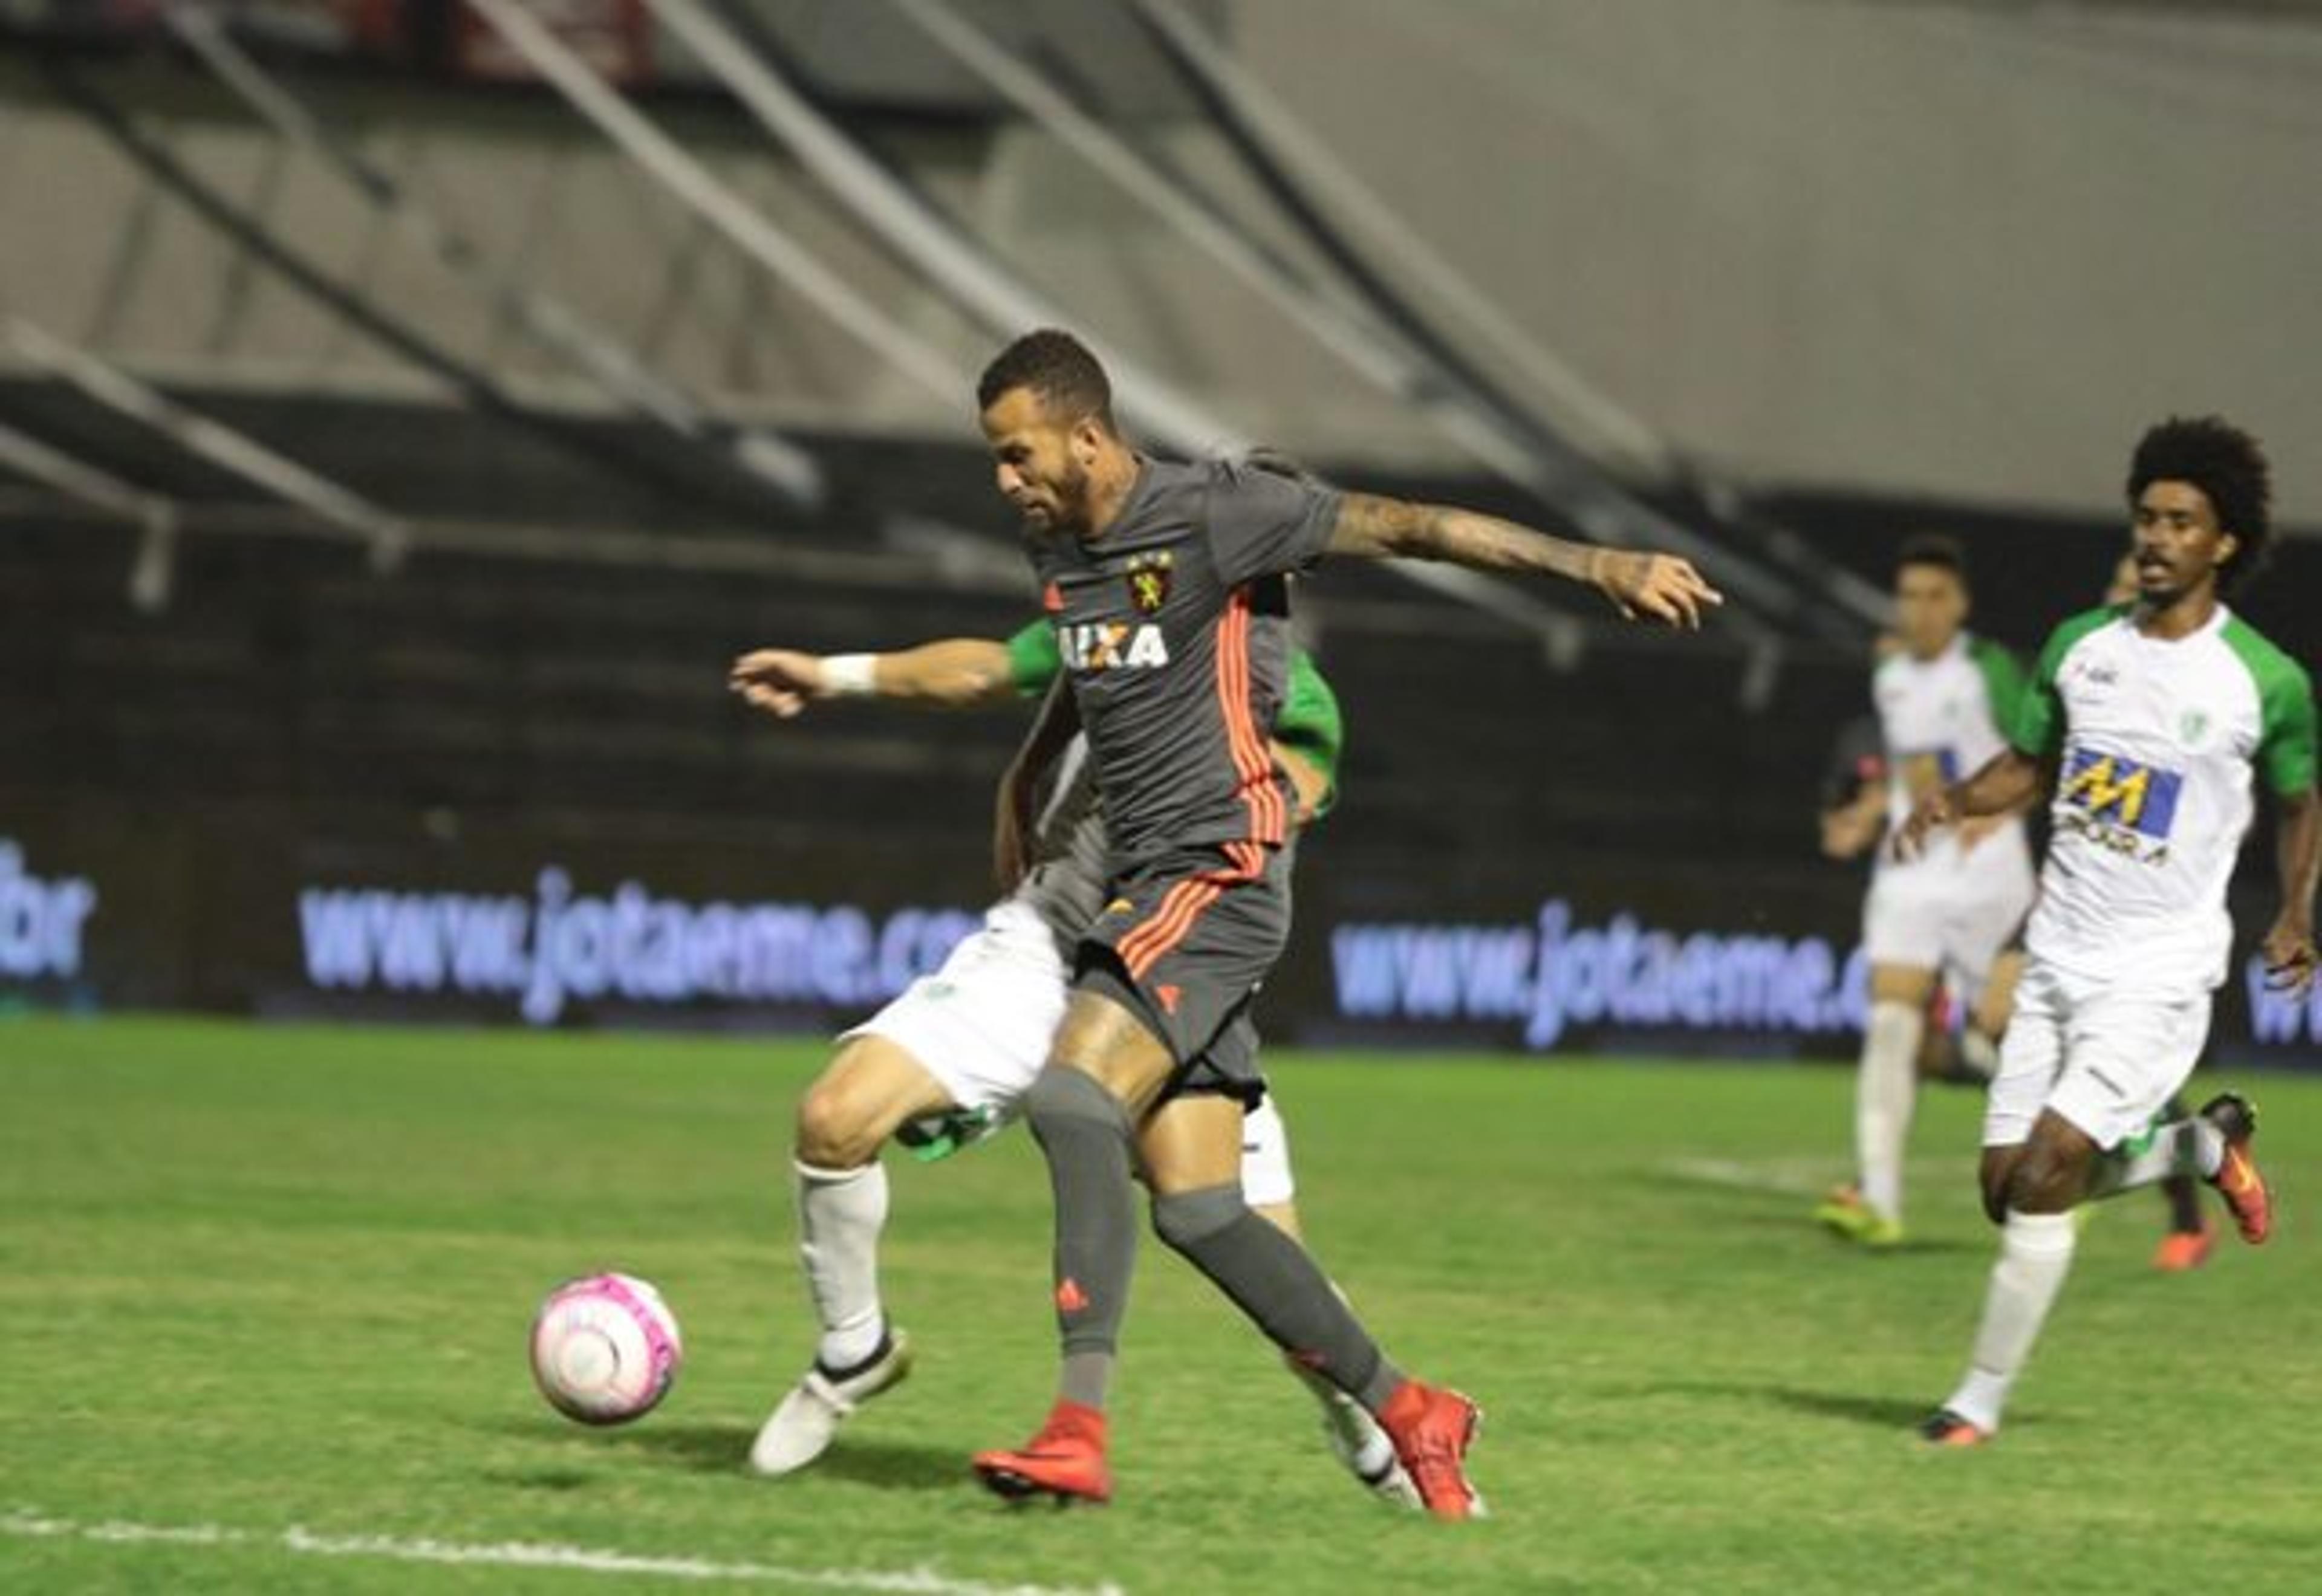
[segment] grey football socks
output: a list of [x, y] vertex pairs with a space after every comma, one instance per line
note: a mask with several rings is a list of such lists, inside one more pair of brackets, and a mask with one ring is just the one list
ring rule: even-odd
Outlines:
[[1152, 1208], [1156, 1232], [1217, 1285], [1294, 1361], [1332, 1382], [1375, 1413], [1404, 1377], [1383, 1354], [1312, 1258], [1284, 1234], [1250, 1211], [1237, 1182], [1156, 1199]]
[[1137, 1226], [1131, 1180], [1131, 1128], [1120, 1100], [1092, 1077], [1074, 1068], [1053, 1066], [1043, 1071], [1025, 1098], [1026, 1117], [1047, 1158], [1052, 1183], [1056, 1225], [1053, 1263], [1056, 1316], [1064, 1358], [1059, 1396], [1065, 1400], [1102, 1409], [1135, 1262]]

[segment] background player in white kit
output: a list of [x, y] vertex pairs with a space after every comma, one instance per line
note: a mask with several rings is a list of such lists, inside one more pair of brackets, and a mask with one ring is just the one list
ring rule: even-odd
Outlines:
[[1961, 1447], [1988, 1441], [2070, 1266], [2079, 1203], [2187, 1171], [2208, 1179], [2226, 1201], [2246, 1242], [2263, 1242], [2271, 1229], [2271, 1199], [2250, 1152], [2255, 1114], [2238, 1096], [2221, 1095], [2191, 1117], [2155, 1126], [2157, 1113], [2189, 1075], [2208, 1032], [2212, 991], [2225, 978], [2234, 935], [2225, 897], [2241, 841], [2253, 816], [2253, 774], [2276, 797], [2280, 909], [2261, 946], [2276, 982], [2303, 991], [2316, 971], [2313, 903], [2322, 863], [2322, 802], [2316, 798], [2316, 712], [2307, 672], [2219, 602], [2220, 579], [2239, 581], [2256, 569], [2270, 536], [2268, 462], [2252, 437], [2213, 417], [2162, 423], [2140, 440], [2127, 481], [2140, 590], [2135, 606], [2094, 610], [2061, 625], [2043, 651], [2009, 748], [1968, 779], [1920, 802], [1897, 843], [1907, 851], [1939, 825], [2009, 810], [2040, 791], [2051, 792], [2053, 834], [2027, 940], [2028, 958], [1986, 1112], [1982, 1182], [1986, 1208], [2004, 1231], [1968, 1373], [1920, 1433], [1933, 1445]]
[[[1866, 900], [1863, 924], [1872, 985], [1855, 1098], [1858, 1182], [1833, 1192], [1815, 1210], [1815, 1218], [1842, 1236], [1876, 1248], [1902, 1240], [1903, 1161], [1917, 1090], [1919, 1053], [1930, 999], [1943, 980], [1962, 1004], [1973, 1007], [1994, 963], [2022, 926], [2033, 902], [2034, 875], [2023, 822], [2010, 814], [1969, 823], [1908, 859], [1881, 857]], [[2001, 750], [2023, 692], [2022, 670], [2006, 649], [1964, 630], [1970, 603], [1963, 551], [1950, 539], [1919, 536], [1903, 545], [1895, 572], [1897, 649], [1876, 666], [1873, 691], [1884, 752], [1888, 825], [1898, 829], [1916, 802], [1978, 769]]]
[[[1993, 964], [1983, 992], [1969, 1011], [1957, 1050], [1963, 1068], [1986, 1090], [1997, 1067], [1999, 1041], [2007, 1030], [2024, 961], [2021, 934]], [[2200, 1268], [2212, 1254], [2217, 1231], [2203, 1214], [2197, 1177], [2179, 1173], [2163, 1179], [2157, 1187], [2169, 1218], [2168, 1226], [2152, 1257], [2153, 1267], [2163, 1272], [2180, 1273]], [[2120, 555], [2100, 600], [2104, 607], [2126, 608], [2138, 601], [2139, 585], [2136, 557], [2133, 552]], [[2180, 1094], [2164, 1106], [2164, 1118], [2184, 1119], [2191, 1111]]]
[[[752, 1466], [768, 1475], [793, 1473], [821, 1455], [845, 1418], [909, 1374], [910, 1338], [887, 1322], [878, 1287], [876, 1249], [889, 1210], [881, 1148], [892, 1136], [937, 1155], [1003, 1127], [1040, 1069], [1066, 1003], [1069, 952], [1102, 902], [1105, 836], [1082, 759], [1074, 756], [1059, 773], [1053, 797], [1023, 844], [1034, 870], [931, 976], [922, 978], [873, 1017], [842, 1035], [840, 1050], [800, 1100], [794, 1158], [802, 1259], [821, 1330], [813, 1363], [762, 1427], [752, 1449]], [[1047, 688], [1061, 668], [1054, 632], [1043, 622], [1006, 642], [955, 638], [884, 654], [824, 657], [786, 650], [758, 650], [736, 661], [734, 688], [754, 705], [787, 718], [815, 699], [864, 695], [949, 709], [1002, 704]], [[1275, 752], [1297, 788], [1302, 825], [1330, 808], [1343, 732], [1334, 695], [1303, 651], [1293, 659], [1287, 698], [1275, 725]], [[1330, 1449], [1360, 1482], [1388, 1500], [1416, 1507], [1417, 1499], [1387, 1437], [1361, 1407], [1323, 1379], [1291, 1365], [1321, 1404]], [[1299, 1230], [1286, 1131], [1270, 1094], [1245, 1117], [1241, 1183], [1249, 1208], [1294, 1236]], [[1254, 1051], [1257, 1035], [1245, 1024], [1225, 1044]]]

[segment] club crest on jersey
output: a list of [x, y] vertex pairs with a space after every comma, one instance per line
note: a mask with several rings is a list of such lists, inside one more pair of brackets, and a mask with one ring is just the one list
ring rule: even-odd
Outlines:
[[2058, 789], [2056, 818], [2060, 829], [2072, 832], [2110, 851], [2157, 865], [2167, 860], [2167, 844], [2184, 779], [2180, 773], [2142, 763], [2107, 751], [2084, 745], [2071, 749]]
[[1157, 625], [1120, 622], [1069, 623], [1057, 628], [1061, 656], [1067, 669], [1083, 673], [1124, 669], [1150, 669], [1167, 665], [1170, 658], [1161, 628]]
[[1124, 576], [1130, 602], [1138, 612], [1147, 616], [1157, 614], [1165, 606], [1171, 588], [1174, 560], [1169, 551], [1154, 551], [1129, 556]]

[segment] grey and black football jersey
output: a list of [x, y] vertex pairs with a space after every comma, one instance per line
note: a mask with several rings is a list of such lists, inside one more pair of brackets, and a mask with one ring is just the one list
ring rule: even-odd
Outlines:
[[1286, 574], [1309, 567], [1325, 549], [1340, 502], [1337, 492], [1220, 461], [1187, 464], [1147, 460], [1120, 515], [1098, 539], [1036, 538], [1029, 548], [1102, 789], [1114, 876], [1176, 850], [1240, 844], [1280, 847], [1295, 814], [1294, 795], [1273, 759], [1268, 736], [1283, 697], [1291, 647]]

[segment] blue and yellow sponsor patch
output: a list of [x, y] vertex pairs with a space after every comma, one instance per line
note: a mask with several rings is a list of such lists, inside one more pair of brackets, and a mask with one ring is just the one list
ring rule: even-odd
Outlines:
[[2157, 841], [2169, 836], [2183, 781], [2182, 773], [2144, 764], [2098, 748], [2078, 746], [2069, 752], [2059, 790], [2059, 802], [2095, 818], [2107, 819]]

